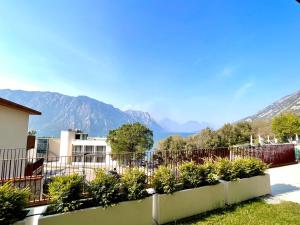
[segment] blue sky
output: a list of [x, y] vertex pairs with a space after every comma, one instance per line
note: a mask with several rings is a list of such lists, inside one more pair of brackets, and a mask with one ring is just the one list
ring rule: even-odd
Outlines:
[[167, 117], [182, 122], [189, 120], [206, 121], [217, 125], [239, 119], [254, 113], [275, 100], [300, 89], [300, 5], [294, 0], [201, 0], [192, 1], [160, 0], [142, 1], [138, 0], [114, 1], [69, 1], [54, 0], [50, 1], [0, 1], [0, 88], [55, 91], [70, 95], [86, 95], [111, 104], [122, 109], [136, 109], [150, 112], [157, 120]]

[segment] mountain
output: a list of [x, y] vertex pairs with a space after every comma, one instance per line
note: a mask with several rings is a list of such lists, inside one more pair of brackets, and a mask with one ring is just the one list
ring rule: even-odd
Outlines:
[[248, 121], [263, 120], [267, 120], [271, 119], [275, 116], [279, 115], [280, 113], [288, 111], [293, 112], [299, 115], [300, 115], [300, 91], [297, 92], [289, 95], [288, 95], [282, 98], [268, 106], [254, 115], [248, 117], [243, 119], [244, 120]]
[[200, 123], [196, 121], [190, 121], [183, 123], [177, 123], [177, 122], [166, 118], [166, 119], [161, 120], [159, 123], [164, 129], [170, 132], [179, 132], [194, 133], [198, 132], [203, 129], [207, 127], [211, 127], [211, 125], [205, 122], [202, 122]]
[[52, 92], [26, 91], [18, 90], [0, 89], [0, 97], [10, 100], [29, 107], [33, 108], [42, 112], [42, 116], [31, 116], [29, 125], [30, 129], [37, 130], [39, 136], [59, 136], [61, 130], [65, 130], [71, 128], [77, 128], [89, 133], [92, 136], [104, 136], [108, 134], [109, 130], [114, 129], [124, 124], [138, 122], [144, 124], [154, 131], [154, 136], [162, 136], [165, 132], [165, 130], [151, 118], [150, 114], [146, 112], [134, 111], [133, 110], [123, 111], [110, 105], [89, 97], [83, 96], [74, 97]]

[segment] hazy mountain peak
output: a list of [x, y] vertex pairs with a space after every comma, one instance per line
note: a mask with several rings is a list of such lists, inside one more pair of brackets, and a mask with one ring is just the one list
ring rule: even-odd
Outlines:
[[192, 121], [188, 121], [184, 123], [179, 123], [175, 121], [168, 118], [166, 118], [160, 121], [160, 125], [166, 130], [170, 132], [186, 132], [191, 133], [198, 132], [203, 129], [207, 127], [211, 127], [212, 126], [208, 123], [204, 122]]

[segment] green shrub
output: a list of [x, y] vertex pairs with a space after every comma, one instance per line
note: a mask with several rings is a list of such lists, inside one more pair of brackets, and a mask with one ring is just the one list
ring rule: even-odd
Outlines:
[[99, 169], [97, 170], [96, 171], [96, 176], [94, 180], [90, 183], [90, 192], [94, 202], [98, 205], [103, 207], [107, 207], [118, 201], [120, 197], [119, 180], [114, 175], [110, 173], [106, 173], [103, 169]]
[[216, 174], [216, 169], [214, 163], [211, 161], [206, 161], [203, 165], [197, 164], [193, 162], [189, 162], [182, 164], [179, 168], [179, 176], [184, 188], [194, 188], [199, 187], [205, 185], [210, 185], [218, 183], [218, 178]]
[[168, 168], [164, 166], [160, 166], [155, 172], [152, 180], [153, 186], [156, 191], [156, 192], [161, 194], [164, 193], [169, 194], [174, 192], [175, 191], [176, 179], [174, 173]]
[[12, 224], [17, 221], [21, 219], [24, 214], [24, 209], [28, 203], [29, 198], [30, 196], [30, 192], [28, 188], [21, 189], [11, 186], [13, 185], [9, 182], [7, 183], [6, 183], [2, 186], [0, 186], [0, 224], [7, 225]]
[[232, 180], [244, 178], [248, 177], [247, 174], [247, 165], [245, 159], [241, 158], [237, 158], [239, 159], [236, 159], [232, 162], [231, 177]]
[[232, 179], [239, 179], [251, 177], [261, 175], [263, 175], [266, 169], [267, 169], [267, 165], [260, 160], [259, 159], [251, 158], [241, 158], [234, 160], [232, 164]]
[[147, 185], [146, 180], [146, 176], [142, 170], [141, 172], [138, 168], [134, 168], [132, 169], [128, 169], [121, 178], [121, 182], [122, 190], [126, 200], [134, 200], [141, 199], [147, 196], [146, 185]]
[[259, 159], [251, 158], [249, 159], [248, 160], [247, 166], [248, 170], [248, 174], [250, 177], [255, 176], [264, 175], [266, 170], [268, 169], [268, 165], [260, 160]]
[[216, 173], [216, 164], [212, 161], [205, 161], [205, 162], [202, 166], [204, 169], [204, 182], [207, 184], [212, 185], [218, 183], [218, 177]]
[[218, 175], [219, 179], [223, 180], [228, 181], [232, 180], [232, 161], [226, 158], [221, 158], [223, 159], [219, 159], [216, 163], [216, 174]]
[[231, 161], [227, 159], [221, 159], [218, 161], [216, 166], [217, 170], [217, 174], [219, 178], [227, 181], [245, 178], [256, 176], [263, 175], [266, 169], [267, 169], [267, 165], [260, 160], [259, 159], [251, 158], [238, 158], [237, 160]]
[[73, 175], [68, 175], [58, 176], [52, 179], [54, 180], [49, 184], [49, 195], [51, 200], [52, 208], [55, 212], [66, 212], [74, 210], [79, 209], [82, 203], [79, 200], [81, 199], [83, 190], [84, 181], [84, 177], [77, 174], [71, 174]]
[[182, 183], [184, 188], [194, 188], [203, 185], [205, 178], [205, 173], [204, 169], [205, 169], [203, 166], [195, 164], [194, 162], [189, 162], [182, 164], [179, 168], [179, 176], [180, 180]]

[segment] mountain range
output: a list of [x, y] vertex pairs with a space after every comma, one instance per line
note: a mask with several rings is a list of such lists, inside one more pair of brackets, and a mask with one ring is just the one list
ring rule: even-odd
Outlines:
[[[177, 134], [183, 136], [187, 136], [198, 132], [202, 129], [208, 127], [212, 127], [212, 125], [205, 122], [189, 121], [185, 123], [179, 123], [167, 118], [158, 122], [154, 120], [148, 112], [131, 110], [123, 111], [111, 105], [86, 96], [79, 96], [75, 97], [53, 92], [29, 91], [4, 89], [0, 89], [0, 97], [10, 100], [29, 107], [33, 108], [42, 112], [42, 116], [31, 116], [29, 127], [37, 131], [39, 136], [59, 136], [61, 130], [65, 130], [71, 128], [76, 129], [80, 129], [87, 132], [92, 136], [106, 136], [111, 129], [114, 129], [124, 124], [129, 123], [139, 122], [149, 127], [154, 133], [155, 141], [167, 136]], [[300, 91], [289, 95], [282, 98], [261, 110], [257, 113], [242, 120], [248, 121], [265, 120], [269, 120], [273, 117], [278, 115], [283, 112], [290, 111], [300, 115]]]
[[196, 129], [191, 129], [187, 124], [181, 129], [172, 130], [159, 124], [153, 119], [149, 113], [140, 111], [131, 110], [123, 111], [111, 105], [86, 96], [81, 96], [75, 97], [53, 92], [29, 91], [4, 89], [0, 89], [0, 97], [4, 98], [29, 107], [33, 108], [42, 112], [42, 116], [32, 116], [30, 119], [29, 128], [37, 131], [39, 136], [59, 136], [61, 130], [72, 129], [80, 129], [88, 133], [92, 136], [105, 136], [108, 134], [109, 130], [117, 128], [122, 125], [128, 123], [140, 122], [153, 130], [155, 139], [157, 140], [174, 133], [183, 135], [184, 136], [191, 133], [191, 130], [198, 132], [199, 128], [194, 123], [190, 125]]
[[292, 94], [286, 96], [276, 101], [270, 105], [261, 110], [255, 114], [251, 116], [244, 118], [243, 120], [249, 121], [264, 120], [269, 120], [283, 112], [289, 111], [294, 113], [300, 115], [300, 91], [299, 91]]

